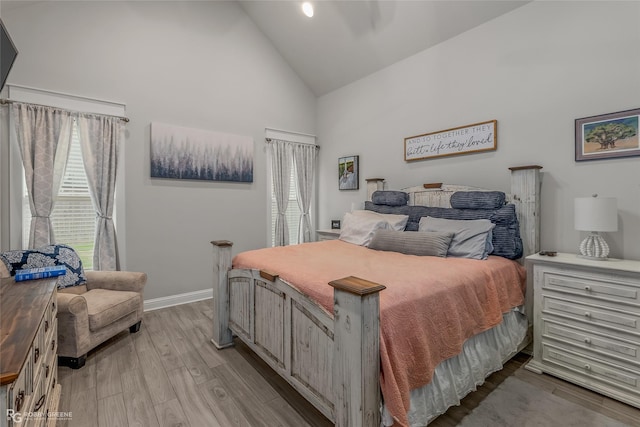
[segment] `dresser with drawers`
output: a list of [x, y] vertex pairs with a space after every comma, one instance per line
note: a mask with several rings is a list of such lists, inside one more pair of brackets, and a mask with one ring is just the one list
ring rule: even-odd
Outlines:
[[640, 261], [612, 259], [601, 261], [585, 259], [573, 254], [559, 253], [553, 257], [536, 254], [526, 258], [529, 277], [533, 282], [534, 302], [534, 357], [525, 367], [531, 371], [550, 374], [634, 406], [640, 408]]
[[61, 388], [57, 380], [57, 324], [56, 279], [33, 280], [16, 283], [11, 277], [0, 281], [0, 317], [2, 334], [0, 338], [0, 426], [41, 427], [55, 425]]

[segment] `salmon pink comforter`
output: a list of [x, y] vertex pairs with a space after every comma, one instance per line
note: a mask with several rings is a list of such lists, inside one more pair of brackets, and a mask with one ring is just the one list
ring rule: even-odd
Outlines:
[[233, 267], [241, 269], [263, 269], [277, 274], [284, 280], [316, 301], [329, 312], [333, 313], [333, 289], [327, 282], [349, 276], [355, 276], [387, 286], [380, 294], [381, 356], [381, 388], [385, 404], [398, 424], [406, 425], [411, 390], [424, 386], [431, 381], [436, 365], [445, 360], [460, 353], [464, 342], [469, 338], [502, 322], [502, 314], [524, 303], [525, 281], [525, 269], [514, 261], [492, 255], [485, 261], [457, 258], [422, 257], [374, 250], [337, 240], [318, 242], [248, 251], [237, 255], [233, 260]]

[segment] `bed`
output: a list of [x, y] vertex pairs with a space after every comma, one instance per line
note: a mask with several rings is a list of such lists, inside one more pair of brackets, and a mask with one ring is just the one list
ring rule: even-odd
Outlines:
[[[214, 335], [211, 341], [220, 349], [232, 345], [234, 335], [243, 341], [328, 418], [340, 426], [424, 425], [453, 405], [528, 343], [530, 324], [522, 314], [530, 302], [524, 269], [516, 262], [492, 254], [482, 261], [439, 256], [417, 257], [383, 250], [379, 251], [339, 240], [245, 252], [232, 259], [232, 242], [214, 240]], [[540, 166], [511, 167], [511, 194], [506, 198], [517, 217], [521, 256], [537, 252], [539, 243]], [[367, 202], [367, 209], [385, 215], [411, 211], [411, 216], [421, 215], [421, 206], [450, 209], [451, 195], [476, 194], [484, 190], [475, 187], [427, 184], [403, 190], [411, 206], [396, 208]], [[373, 199], [383, 180], [368, 180], [368, 198]], [[430, 276], [430, 295], [424, 295], [418, 278]], [[444, 334], [417, 332], [421, 324], [430, 324], [432, 330], [445, 330]], [[479, 293], [475, 284], [478, 279], [489, 283]], [[412, 335], [403, 337], [403, 328]]]

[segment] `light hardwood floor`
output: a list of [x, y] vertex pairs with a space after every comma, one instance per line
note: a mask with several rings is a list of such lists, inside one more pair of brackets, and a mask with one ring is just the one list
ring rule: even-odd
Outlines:
[[[85, 366], [78, 370], [59, 367], [59, 381], [63, 385], [59, 411], [72, 412], [70, 420], [60, 420], [57, 425], [61, 427], [143, 427], [186, 426], [194, 427], [259, 426], [324, 427], [332, 424], [324, 417], [243, 344], [238, 341], [235, 347], [219, 351], [210, 343], [212, 314], [211, 299], [145, 313], [141, 330], [137, 334], [122, 333], [90, 353]], [[482, 387], [430, 424], [435, 427], [454, 426], [506, 378], [512, 375], [566, 399], [602, 413], [633, 426], [640, 426], [640, 410], [631, 407], [547, 375], [537, 375], [522, 368], [529, 356], [519, 354], [507, 364], [503, 370], [490, 376]]]

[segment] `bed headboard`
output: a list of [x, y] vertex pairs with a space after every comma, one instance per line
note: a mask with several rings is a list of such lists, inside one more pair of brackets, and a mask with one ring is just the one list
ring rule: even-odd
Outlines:
[[[540, 191], [541, 187], [540, 174], [541, 166], [534, 165], [530, 166], [511, 167], [511, 193], [506, 195], [506, 201], [515, 205], [516, 213], [520, 226], [520, 233], [523, 244], [523, 257], [538, 252], [540, 244]], [[458, 191], [495, 191], [488, 189], [470, 186], [445, 184], [441, 183], [431, 183], [402, 189], [400, 190], [409, 194], [409, 205], [421, 206], [444, 207], [449, 208], [451, 195]], [[371, 200], [373, 192], [384, 189], [384, 178], [372, 178], [367, 180], [367, 200]]]

